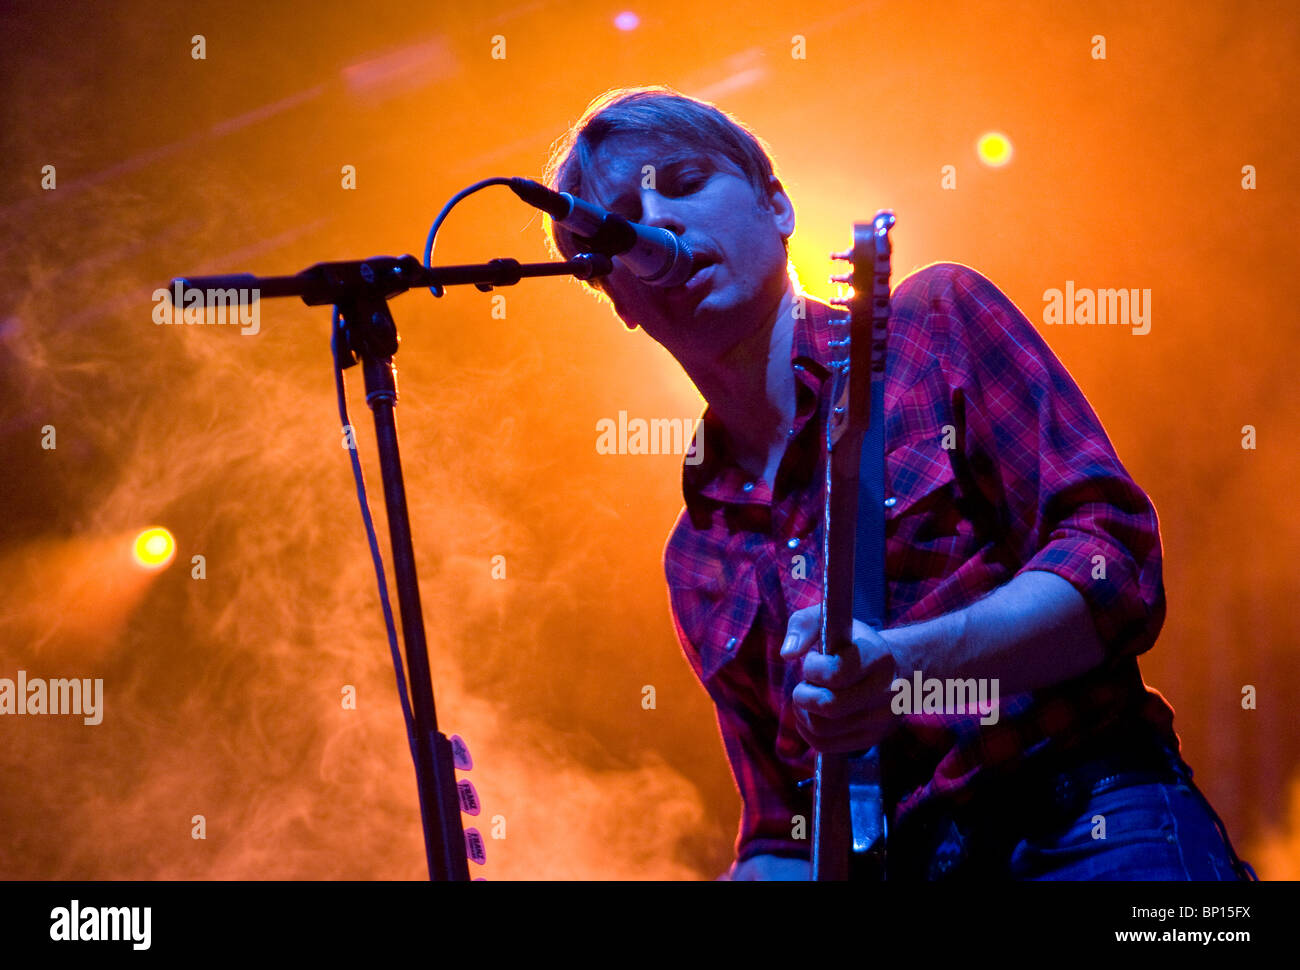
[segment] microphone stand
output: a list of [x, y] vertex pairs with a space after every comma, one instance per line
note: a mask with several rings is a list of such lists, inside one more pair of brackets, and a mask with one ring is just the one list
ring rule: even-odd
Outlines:
[[343, 368], [362, 363], [367, 402], [374, 414], [415, 729], [413, 751], [428, 867], [431, 881], [470, 880], [450, 740], [438, 730], [394, 411], [398, 395], [392, 358], [401, 342], [386, 300], [416, 286], [432, 287], [439, 297], [446, 285], [472, 284], [485, 293], [495, 286], [513, 285], [524, 277], [569, 276], [587, 280], [613, 271], [609, 256], [585, 253], [569, 261], [526, 264], [507, 258], [480, 264], [426, 268], [414, 256], [376, 257], [364, 260], [319, 263], [293, 276], [261, 277], [244, 274], [173, 279], [171, 290], [174, 300], [185, 290], [252, 291], [252, 298], [299, 296], [309, 306], [334, 304], [339, 319], [331, 338]]

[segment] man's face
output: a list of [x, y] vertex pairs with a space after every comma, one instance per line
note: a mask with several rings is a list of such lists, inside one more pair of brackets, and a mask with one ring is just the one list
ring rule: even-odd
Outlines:
[[769, 201], [759, 200], [744, 173], [729, 160], [685, 146], [673, 146], [631, 135], [615, 135], [603, 142], [593, 155], [593, 164], [581, 191], [593, 202], [633, 221], [674, 231], [690, 247], [700, 268], [691, 279], [679, 287], [656, 287], [641, 282], [616, 259], [614, 272], [604, 278], [604, 286], [622, 320], [639, 325], [681, 361], [716, 359], [772, 316], [789, 284], [784, 238], [794, 231], [792, 204], [774, 179]]

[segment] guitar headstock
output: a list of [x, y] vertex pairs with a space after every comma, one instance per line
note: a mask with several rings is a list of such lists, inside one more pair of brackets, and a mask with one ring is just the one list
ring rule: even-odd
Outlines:
[[[889, 233], [896, 221], [892, 210], [880, 210], [871, 223], [855, 223], [853, 245], [849, 251], [831, 254], [832, 259], [852, 263], [850, 273], [830, 277], [831, 282], [851, 285], [853, 293], [846, 299], [832, 299], [830, 303], [848, 310], [848, 318], [837, 322], [837, 334], [830, 342], [838, 388], [830, 416], [828, 435], [831, 446], [847, 433], [856, 439], [866, 432], [869, 421], [870, 386], [873, 379], [883, 379], [886, 360], [886, 334], [889, 311], [889, 285], [892, 248]], [[868, 366], [852, 367], [855, 347], [859, 361], [869, 361]]]

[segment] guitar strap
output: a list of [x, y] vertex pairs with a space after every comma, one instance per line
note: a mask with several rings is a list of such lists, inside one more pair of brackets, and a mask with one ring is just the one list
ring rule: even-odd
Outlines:
[[[856, 522], [853, 617], [877, 629], [884, 628], [886, 617], [884, 458], [885, 454], [884, 413], [884, 379], [872, 380], [869, 424], [862, 443], [859, 476], [859, 501]], [[882, 878], [887, 825], [880, 771], [879, 745], [849, 760], [849, 797], [854, 854], [874, 856]]]
[[885, 444], [884, 427], [884, 380], [874, 380], [871, 385], [870, 421], [862, 443], [859, 476], [859, 499], [856, 525], [853, 614], [855, 618], [877, 629], [884, 627], [886, 618], [884, 467]]

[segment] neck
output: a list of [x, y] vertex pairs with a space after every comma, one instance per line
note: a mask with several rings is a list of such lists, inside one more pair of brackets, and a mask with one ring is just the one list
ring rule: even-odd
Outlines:
[[756, 476], [767, 475], [783, 452], [796, 411], [796, 382], [790, 366], [794, 329], [794, 288], [787, 283], [777, 303], [751, 333], [719, 357], [682, 364], [725, 431], [730, 449], [739, 465]]

